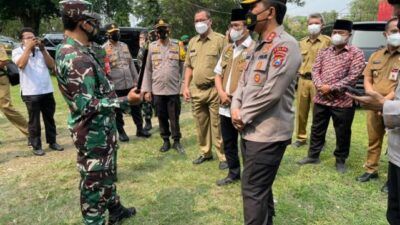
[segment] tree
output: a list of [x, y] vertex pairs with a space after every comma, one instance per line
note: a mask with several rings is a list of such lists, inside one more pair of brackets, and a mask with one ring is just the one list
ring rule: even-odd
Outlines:
[[55, 3], [59, 2], [55, 0], [16, 0], [10, 1], [12, 0], [0, 0], [0, 20], [4, 21], [5, 20], [12, 20], [19, 19], [25, 27], [32, 27], [37, 34], [39, 31], [40, 23], [42, 19], [49, 19], [53, 17], [57, 14], [58, 10], [58, 5]]
[[353, 0], [350, 4], [350, 14], [349, 19], [353, 21], [375, 21], [377, 18], [379, 0]]
[[111, 22], [112, 21], [117, 23], [118, 25], [123, 26], [128, 26], [129, 24], [129, 13], [130, 13], [133, 6], [132, 5], [132, 0], [89, 0], [93, 5], [93, 10], [98, 13], [102, 14], [107, 22]]
[[[208, 9], [211, 11], [214, 30], [221, 33], [225, 33], [226, 30], [229, 23], [230, 15], [230, 10], [233, 8], [240, 7], [241, 0], [217, 0], [219, 1], [211, 0], [164, 0], [137, 0], [134, 9], [134, 15], [142, 21], [138, 25], [151, 28], [158, 17], [162, 17], [168, 21], [172, 28], [172, 35], [175, 37], [179, 37], [184, 34], [195, 35], [193, 20], [194, 13], [199, 9]], [[289, 0], [288, 2], [294, 3], [300, 6], [304, 5], [304, 0]]]

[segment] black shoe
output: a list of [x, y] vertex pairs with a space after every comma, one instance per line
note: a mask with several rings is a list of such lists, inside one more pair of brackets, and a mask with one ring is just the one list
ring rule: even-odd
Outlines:
[[152, 124], [151, 120], [147, 120], [146, 118], [145, 123], [144, 130], [150, 131], [152, 128]]
[[293, 147], [298, 148], [307, 144], [305, 141], [300, 141], [298, 140], [292, 144]]
[[57, 143], [51, 143], [53, 144], [49, 144], [49, 148], [56, 151], [62, 151], [65, 149]]
[[37, 148], [39, 149], [33, 149], [33, 154], [37, 156], [41, 156], [45, 155], [45, 153], [42, 148]]
[[318, 164], [320, 163], [320, 159], [318, 158], [314, 158], [306, 157], [301, 160], [296, 163], [300, 165], [311, 164]]
[[369, 173], [365, 172], [364, 174], [356, 178], [357, 181], [362, 182], [366, 182], [372, 179], [376, 179], [378, 178], [378, 174], [377, 172]]
[[219, 168], [220, 170], [224, 170], [229, 168], [228, 163], [225, 161], [223, 161], [219, 163]]
[[127, 218], [129, 218], [135, 215], [136, 214], [136, 210], [134, 207], [128, 208], [123, 207], [125, 206], [120, 206], [118, 211], [114, 212], [110, 211], [109, 219], [108, 221], [108, 225], [113, 225], [117, 224], [123, 220]]
[[120, 131], [122, 132], [118, 132], [119, 136], [119, 141], [124, 142], [128, 142], [129, 140], [129, 138], [125, 132], [126, 131]]
[[185, 154], [185, 150], [179, 141], [174, 141], [172, 148], [173, 148], [179, 152], [177, 153], [184, 154]]
[[214, 159], [213, 158], [211, 155], [211, 157], [207, 157], [201, 156], [192, 162], [194, 163], [192, 164], [201, 164], [206, 161], [210, 161]]
[[170, 142], [168, 141], [170, 140], [164, 140], [164, 142], [162, 146], [159, 150], [161, 152], [166, 152], [170, 150], [171, 146]]
[[381, 191], [382, 192], [384, 193], [388, 193], [388, 184], [386, 181], [385, 184], [382, 186]]
[[346, 166], [344, 162], [336, 162], [335, 166], [337, 171], [340, 173], [342, 173], [342, 174], [346, 172], [347, 170]]
[[152, 136], [151, 135], [147, 130], [141, 129], [143, 130], [138, 130], [136, 134], [137, 138], [138, 137], [148, 138]]
[[226, 178], [219, 180], [216, 182], [217, 186], [225, 186], [239, 181], [240, 179], [241, 178], [233, 179], [229, 177], [226, 177]]

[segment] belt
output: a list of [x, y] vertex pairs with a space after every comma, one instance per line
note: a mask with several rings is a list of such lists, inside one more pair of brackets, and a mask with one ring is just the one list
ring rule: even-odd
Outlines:
[[312, 74], [310, 72], [306, 72], [308, 73], [302, 74], [301, 73], [300, 77], [307, 80], [312, 80]]
[[215, 86], [214, 82], [210, 82], [212, 83], [201, 84], [197, 85], [196, 83], [196, 87], [201, 90], [207, 90]]

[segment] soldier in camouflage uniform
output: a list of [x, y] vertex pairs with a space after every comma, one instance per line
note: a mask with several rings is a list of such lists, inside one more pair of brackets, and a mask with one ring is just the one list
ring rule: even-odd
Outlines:
[[[148, 47], [150, 42], [149, 38], [152, 34], [151, 33], [155, 31], [148, 33], [144, 31], [140, 33], [140, 37], [139, 42], [140, 47], [137, 58], [139, 67], [142, 69], [143, 59], [145, 51], [148, 51]], [[145, 119], [145, 124], [144, 129], [146, 130], [150, 130], [152, 129], [152, 125], [151, 120], [153, 113], [153, 104], [154, 103], [145, 101], [142, 103], [142, 107], [143, 115]]]
[[115, 224], [124, 219], [133, 216], [136, 212], [135, 208], [126, 208], [122, 205], [116, 192], [116, 187], [114, 183], [117, 145], [116, 138], [115, 108], [128, 108], [130, 104], [140, 104], [140, 95], [133, 90], [125, 97], [118, 98], [111, 83], [104, 70], [106, 62], [100, 57], [103, 53], [93, 50], [91, 44], [99, 30], [95, 18], [91, 12], [91, 4], [85, 1], [75, 0], [60, 1], [61, 12], [66, 38], [56, 50], [56, 69], [59, 88], [70, 110], [70, 114], [68, 118], [68, 125], [75, 145], [78, 151], [77, 160], [78, 168], [81, 175], [80, 190], [81, 211], [85, 224], [101, 225], [106, 224], [105, 211], [109, 210], [109, 217], [108, 224]]

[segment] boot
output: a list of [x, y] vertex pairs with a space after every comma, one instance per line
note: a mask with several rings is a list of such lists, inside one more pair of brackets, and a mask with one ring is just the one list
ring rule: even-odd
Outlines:
[[136, 210], [134, 207], [128, 208], [126, 208], [120, 204], [119, 206], [114, 209], [109, 209], [109, 216], [108, 225], [113, 225], [117, 224], [123, 220], [127, 218], [129, 218], [135, 215], [136, 214]]
[[122, 130], [118, 132], [119, 136], [119, 141], [124, 142], [128, 142], [129, 140], [129, 138], [126, 133], [124, 129], [122, 129]]

